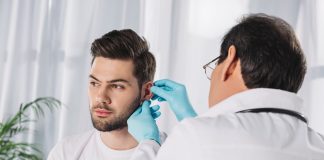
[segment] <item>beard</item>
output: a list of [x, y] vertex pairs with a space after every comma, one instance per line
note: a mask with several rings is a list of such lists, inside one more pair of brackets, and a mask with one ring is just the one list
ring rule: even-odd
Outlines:
[[[140, 95], [133, 100], [133, 101], [125, 111], [119, 115], [114, 114], [117, 112], [109, 106], [105, 104], [100, 104], [90, 109], [92, 123], [94, 127], [95, 128], [100, 131], [105, 132], [113, 131], [114, 130], [121, 129], [127, 126], [127, 121], [128, 119], [131, 115], [138, 107], [140, 103], [140, 99], [141, 95]], [[113, 114], [111, 116], [113, 117], [109, 117], [105, 119], [103, 118], [98, 118], [93, 115], [94, 109], [98, 109], [97, 108], [105, 109], [111, 111], [112, 111]]]

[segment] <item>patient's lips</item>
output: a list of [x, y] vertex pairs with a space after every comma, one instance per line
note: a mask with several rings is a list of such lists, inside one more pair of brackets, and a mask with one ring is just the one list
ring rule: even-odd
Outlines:
[[112, 112], [108, 110], [99, 108], [95, 109], [94, 108], [95, 115], [99, 117], [105, 117], [109, 116]]

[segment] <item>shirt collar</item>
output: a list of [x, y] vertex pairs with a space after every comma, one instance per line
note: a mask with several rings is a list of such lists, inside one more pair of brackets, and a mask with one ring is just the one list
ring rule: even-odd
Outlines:
[[278, 108], [290, 110], [302, 113], [302, 106], [303, 100], [294, 93], [277, 89], [261, 88], [251, 89], [235, 94], [215, 105], [210, 108], [206, 113], [201, 115], [201, 117], [213, 117], [219, 115], [219, 114], [232, 113], [248, 109], [259, 108]]

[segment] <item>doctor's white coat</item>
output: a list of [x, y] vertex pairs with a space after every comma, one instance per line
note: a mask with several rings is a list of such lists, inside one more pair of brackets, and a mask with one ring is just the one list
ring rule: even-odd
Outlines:
[[255, 113], [235, 113], [243, 110], [257, 108], [278, 108], [295, 111], [301, 113], [302, 105], [302, 101], [296, 94], [280, 90], [272, 89], [252, 89], [234, 95], [214, 106], [205, 114], [194, 118], [189, 118], [184, 120], [178, 125], [174, 129], [161, 148], [156, 142], [148, 140], [141, 142], [135, 151], [132, 158], [134, 160], [151, 160], [155, 159], [162, 160], [170, 160], [174, 159], [179, 160], [254, 160], [324, 160], [324, 137], [318, 133], [309, 128], [307, 124], [293, 116], [282, 114], [269, 112]]

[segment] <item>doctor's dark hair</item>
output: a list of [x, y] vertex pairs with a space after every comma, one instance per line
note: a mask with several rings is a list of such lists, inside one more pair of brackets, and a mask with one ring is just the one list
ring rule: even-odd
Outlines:
[[236, 56], [241, 62], [241, 73], [246, 86], [249, 88], [271, 88], [284, 90], [296, 93], [301, 87], [306, 71], [306, 61], [303, 52], [292, 28], [289, 24], [282, 19], [264, 14], [252, 14], [243, 18], [240, 23], [233, 27], [224, 37], [221, 46], [221, 57], [218, 63], [222, 63], [227, 57], [229, 46], [234, 45], [236, 49]]
[[124, 30], [114, 30], [108, 33], [97, 39], [92, 43], [91, 48], [91, 53], [92, 57], [91, 65], [92, 65], [96, 57], [101, 57], [113, 59], [126, 60], [132, 60], [134, 67], [133, 74], [137, 79], [140, 88], [144, 83], [148, 81], [153, 81], [156, 67], [156, 62], [153, 54], [149, 51], [149, 47], [147, 41], [136, 34], [133, 30], [129, 29]]

